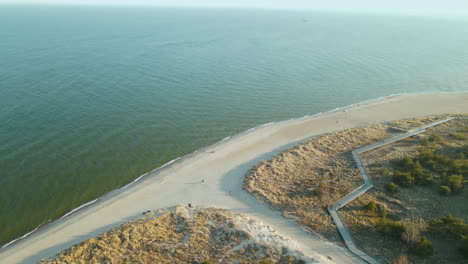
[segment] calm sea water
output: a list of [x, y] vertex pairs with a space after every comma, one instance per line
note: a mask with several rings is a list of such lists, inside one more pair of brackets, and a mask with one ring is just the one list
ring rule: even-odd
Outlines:
[[52, 219], [56, 218], [78, 206], [118, 187], [172, 159], [259, 124], [312, 114], [361, 101], [391, 94], [409, 92], [468, 91], [468, 22], [439, 19], [373, 16], [291, 11], [145, 8], [0, 6], [0, 244], [19, 236]]

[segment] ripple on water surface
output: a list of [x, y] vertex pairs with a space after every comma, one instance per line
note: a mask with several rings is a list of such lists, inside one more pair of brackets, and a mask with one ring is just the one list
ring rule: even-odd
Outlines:
[[2, 188], [0, 218], [0, 245], [21, 236], [50, 219], [57, 218], [113, 189], [124, 186], [146, 172], [187, 153], [258, 125], [322, 112], [365, 100], [396, 93], [431, 91], [466, 91], [468, 82], [468, 28], [464, 22], [423, 18], [387, 17], [290, 11], [113, 8], [93, 7], [74, 8], [58, 7], [11, 7], [0, 8], [0, 124], [0, 184]]

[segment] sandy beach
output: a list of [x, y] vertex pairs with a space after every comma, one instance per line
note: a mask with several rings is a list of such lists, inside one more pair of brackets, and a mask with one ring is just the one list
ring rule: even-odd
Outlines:
[[43, 258], [50, 257], [62, 250], [139, 216], [143, 211], [162, 209], [179, 204], [189, 204], [202, 207], [212, 206], [227, 209], [254, 217], [271, 226], [281, 235], [300, 244], [304, 254], [323, 262], [329, 262], [327, 256], [331, 257], [334, 263], [361, 263], [361, 261], [346, 249], [330, 242], [319, 240], [252, 197], [242, 189], [242, 181], [247, 170], [260, 161], [266, 159], [283, 150], [308, 138], [322, 134], [372, 123], [437, 114], [468, 113], [468, 93], [441, 93], [439, 94], [418, 94], [398, 95], [354, 105], [318, 115], [260, 126], [188, 155], [145, 175], [132, 184], [101, 197], [95, 202], [39, 229], [30, 235], [0, 250], [1, 263], [36, 263]]

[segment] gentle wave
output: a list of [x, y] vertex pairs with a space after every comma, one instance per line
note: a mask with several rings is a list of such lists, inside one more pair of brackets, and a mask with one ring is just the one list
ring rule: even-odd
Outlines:
[[160, 169], [165, 167], [168, 166], [181, 158], [182, 157], [178, 157], [178, 158], [172, 160], [164, 164], [158, 168], [156, 169]]
[[137, 178], [128, 184], [121, 188], [121, 189], [125, 189], [130, 186], [134, 184], [134, 183], [138, 181], [143, 177], [149, 173], [146, 173], [142, 175]]
[[[180, 157], [179, 157], [168, 162], [159, 167], [156, 168], [151, 171], [148, 172], [141, 175], [130, 183], [119, 189], [125, 189], [142, 179], [143, 177], [148, 175], [152, 173], [162, 169], [177, 161], [178, 160], [184, 156]], [[199, 151], [197, 149], [194, 153], [195, 153]]]
[[96, 200], [93, 200], [78, 207], [67, 213], [59, 219], [62, 219], [81, 209], [98, 201], [98, 199], [94, 199]]
[[3, 246], [1, 247], [4, 248], [5, 248], [10, 245], [17, 241], [22, 239], [28, 236], [33, 233], [39, 229], [39, 227], [36, 227], [35, 229], [18, 238], [11, 241]]
[[271, 122], [258, 126], [261, 127], [268, 126], [273, 124], [276, 122]]
[[227, 136], [229, 137], [226, 137], [219, 142], [223, 142], [231, 138], [231, 136]]
[[[44, 225], [42, 224], [41, 224], [31, 231], [27, 233], [22, 236], [15, 239], [7, 243], [1, 247], [2, 249], [7, 247], [12, 244], [27, 237], [35, 232]], [[95, 199], [82, 205], [72, 210], [64, 215], [60, 218], [58, 219], [60, 220], [68, 216], [81, 209], [98, 201], [99, 198]], [[49, 218], [48, 224], [51, 220]]]

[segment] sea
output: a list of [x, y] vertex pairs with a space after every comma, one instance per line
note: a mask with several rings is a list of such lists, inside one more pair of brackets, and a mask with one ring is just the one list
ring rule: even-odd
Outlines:
[[311, 115], [367, 100], [400, 93], [468, 91], [468, 20], [432, 16], [388, 15], [296, 10], [198, 8], [24, 5], [4, 5], [0, 6], [0, 246], [68, 213], [74, 209], [133, 181], [143, 174], [179, 157], [238, 133], [262, 124]]

